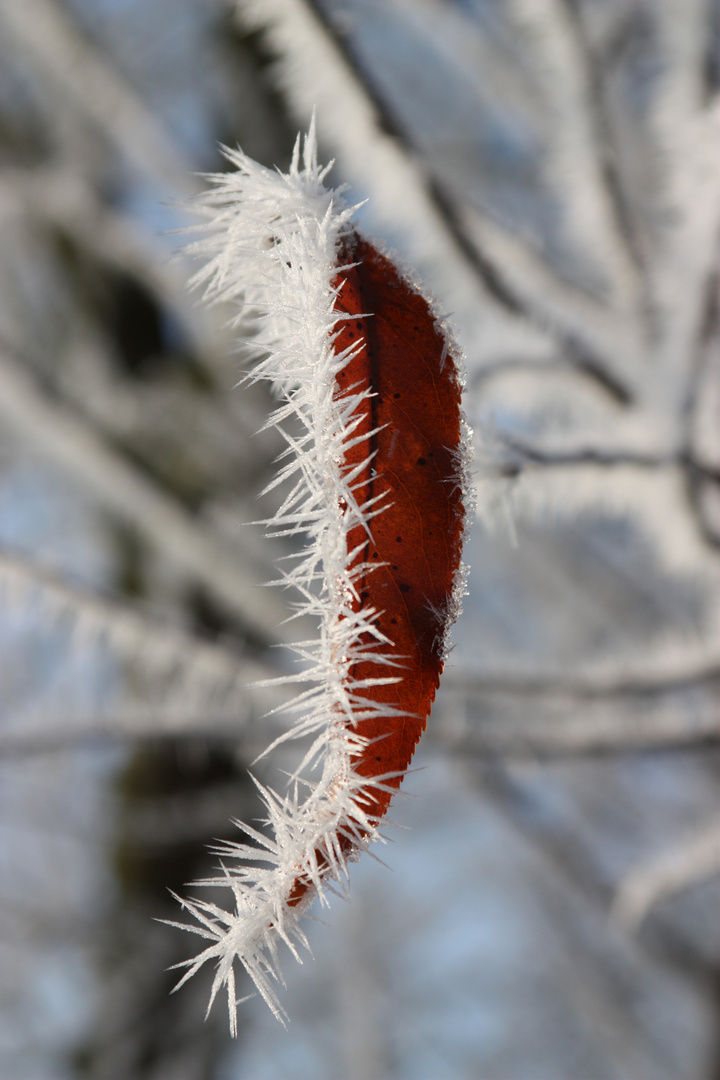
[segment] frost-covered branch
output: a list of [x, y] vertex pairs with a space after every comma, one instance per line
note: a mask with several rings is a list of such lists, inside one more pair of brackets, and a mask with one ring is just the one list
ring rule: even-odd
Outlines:
[[0, 552], [0, 586], [6, 611], [35, 612], [46, 628], [56, 623], [70, 628], [75, 649], [105, 647], [115, 660], [138, 665], [158, 683], [170, 686], [161, 704], [124, 708], [113, 701], [109, 708], [100, 703], [72, 714], [63, 706], [37, 708], [32, 702], [9, 706], [0, 726], [0, 752], [39, 752], [96, 738], [126, 739], [223, 730], [244, 739], [250, 721], [282, 703], [284, 695], [265, 685], [279, 674], [277, 669], [246, 657], [227, 647], [205, 641], [179, 629], [170, 627], [141, 612], [68, 583], [51, 570], [7, 552]]
[[283, 634], [281, 624], [287, 616], [287, 611], [276, 597], [256, 587], [260, 569], [252, 557], [239, 555], [243, 540], [236, 540], [237, 551], [205, 529], [171, 496], [155, 486], [77, 415], [73, 415], [39, 391], [32, 379], [5, 355], [0, 357], [0, 415], [22, 439], [30, 440], [56, 464], [65, 468], [94, 493], [100, 503], [133, 524], [160, 552], [205, 586], [223, 607], [234, 612], [239, 622], [268, 642]]
[[[621, 244], [611, 242], [617, 231], [586, 131], [580, 140], [587, 153], [574, 164], [585, 169], [587, 209], [579, 216], [602, 234], [612, 270], [611, 289], [623, 295], [622, 315], [562, 280], [529, 246], [467, 200], [446, 197], [394, 126], [358, 68], [308, 0], [273, 0], [272, 4], [239, 0], [238, 11], [244, 24], [265, 30], [269, 46], [279, 55], [278, 77], [298, 118], [306, 120], [314, 104], [318, 104], [320, 132], [337, 155], [341, 168], [360, 188], [372, 194], [372, 213], [389, 236], [401, 235], [403, 247], [422, 269], [444, 301], [451, 303], [475, 364], [480, 367], [501, 352], [511, 356], [547, 353], [547, 330], [552, 331], [572, 357], [601, 371], [627, 399], [643, 342], [633, 321], [639, 301], [628, 299], [629, 283], [637, 274]], [[472, 278], [483, 285], [484, 295], [472, 297], [467, 290]], [[565, 123], [549, 125], [554, 136], [565, 130]]]
[[[533, 797], [528, 798], [521, 778], [499, 762], [467, 761], [463, 768], [466, 774], [512, 828], [532, 849], [542, 870], [553, 878], [562, 895], [573, 904], [579, 903], [584, 913], [605, 929], [598, 941], [603, 951], [620, 949], [632, 962], [648, 968], [654, 980], [685, 983], [685, 990], [701, 1001], [714, 985], [714, 969], [690, 941], [666, 922], [662, 924], [662, 932], [644, 939], [632, 935], [620, 924], [608, 921], [608, 910], [614, 895], [606, 869], [597, 858], [592, 847], [583, 836], [578, 822], [559, 821], [554, 813], [539, 814]], [[693, 976], [691, 982], [684, 982], [688, 972]]]
[[[63, 161], [34, 168], [4, 168], [0, 174], [0, 216], [23, 217], [35, 225], [50, 226], [72, 239], [79, 247], [104, 265], [122, 271], [143, 284], [179, 321], [204, 358], [218, 366], [220, 343], [196, 310], [188, 305], [185, 293], [186, 278], [183, 268], [167, 259], [167, 252], [156, 239], [143, 231], [129, 214], [106, 203], [88, 179]], [[248, 425], [248, 434], [252, 434], [254, 427]]]
[[360, 74], [309, 0], [236, 0], [237, 13], [243, 27], [264, 31], [268, 46], [277, 57], [277, 76], [295, 118], [305, 125], [316, 107], [319, 134], [336, 156], [344, 176], [351, 178], [356, 189], [371, 196], [368, 212], [377, 230], [398, 245], [424, 276], [443, 304], [448, 304], [474, 358], [495, 356], [500, 346], [509, 355], [547, 353], [549, 344], [544, 334], [508, 309], [505, 300], [498, 306], [495, 286], [487, 281], [487, 263], [482, 254], [469, 249], [461, 227], [455, 230], [447, 215], [447, 202], [439, 202], [432, 182], [417, 156], [410, 152], [403, 140], [388, 131], [387, 121]]
[[597, 112], [601, 104], [597, 99], [587, 55], [571, 5], [563, 0], [511, 0], [508, 6], [515, 25], [530, 46], [529, 64], [546, 100], [549, 114], [544, 133], [548, 144], [548, 170], [551, 186], [562, 204], [563, 228], [571, 242], [592, 255], [602, 274], [602, 291], [606, 292], [616, 313], [632, 318], [639, 314], [640, 288], [637, 271], [620, 224], [603, 161], [606, 148]]
[[[15, 41], [20, 52], [32, 57], [50, 82], [63, 88], [63, 102], [72, 101], [73, 107], [90, 118], [143, 175], [153, 175], [171, 186], [171, 190], [188, 194], [196, 189], [191, 162], [156, 117], [144, 104], [133, 89], [81, 33], [68, 12], [53, 0], [25, 0], [20, 4], [10, 0], [0, 0], [0, 27], [9, 39]], [[48, 98], [53, 101], [52, 87]]]
[[627, 402], [634, 397], [636, 378], [633, 362], [643, 347], [632, 321], [622, 317], [586, 293], [559, 280], [547, 263], [519, 240], [473, 205], [459, 207], [458, 214], [470, 241], [483, 251], [496, 267], [498, 275], [514, 297], [519, 308], [542, 327], [552, 332], [566, 348], [569, 358], [585, 366], [591, 365], [591, 370], [622, 401]]
[[636, 931], [654, 906], [665, 900], [702, 883], [709, 879], [720, 875], [720, 821], [714, 820], [654, 858], [642, 863], [627, 874], [618, 887], [611, 911], [612, 918], [622, 925]]
[[449, 693], [440, 698], [435, 710], [432, 738], [441, 747], [459, 755], [474, 754], [479, 758], [540, 759], [551, 761], [564, 758], [623, 755], [641, 752], [669, 752], [680, 748], [701, 751], [720, 742], [720, 717], [716, 706], [717, 676], [705, 686], [679, 686], [661, 691], [643, 690], [587, 695], [563, 691], [561, 679], [557, 689], [531, 682], [514, 687], [510, 678], [501, 690], [489, 679], [489, 688], [483, 691], [481, 679], [466, 697], [454, 691], [453, 679], [448, 678]]

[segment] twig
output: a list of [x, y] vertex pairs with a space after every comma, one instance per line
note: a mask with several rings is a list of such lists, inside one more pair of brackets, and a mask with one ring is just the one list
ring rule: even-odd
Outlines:
[[598, 100], [579, 25], [567, 3], [558, 0], [511, 0], [510, 11], [519, 28], [527, 34], [532, 44], [533, 67], [539, 75], [551, 114], [548, 136], [553, 189], [560, 192], [570, 242], [591, 253], [600, 264], [606, 288], [616, 309], [633, 318], [639, 313], [640, 287], [637, 269], [627, 245], [602, 159], [604, 150]]
[[[31, 612], [35, 607], [46, 622], [69, 616], [73, 619], [75, 639], [82, 644], [97, 642], [110, 645], [117, 655], [127, 659], [140, 659], [143, 665], [156, 673], [171, 670], [176, 677], [174, 696], [179, 699], [181, 712], [195, 711], [212, 697], [232, 697], [247, 698], [247, 684], [270, 679], [282, 673], [279, 666], [249, 658], [228, 646], [204, 640], [139, 610], [98, 595], [60, 578], [56, 572], [3, 550], [0, 554], [0, 585], [4, 607], [18, 605]], [[278, 693], [258, 693], [257, 689], [250, 696], [257, 702], [278, 702]]]
[[477, 208], [467, 204], [457, 211], [469, 240], [490, 259], [505, 287], [515, 298], [518, 307], [539, 325], [552, 331], [565, 347], [571, 360], [576, 360], [611, 389], [616, 400], [627, 404], [635, 394], [633, 370], [645, 349], [632, 322], [623, 318], [582, 292], [560, 281], [545, 263], [524, 244], [494, 222]]
[[238, 693], [233, 704], [219, 707], [209, 706], [202, 712], [195, 708], [185, 712], [180, 701], [176, 707], [166, 701], [154, 707], [149, 705], [113, 710], [65, 712], [25, 712], [0, 725], [0, 760], [12, 757], [43, 757], [95, 746], [123, 745], [145, 741], [169, 740], [186, 737], [227, 740], [239, 746], [245, 759], [255, 760], [266, 747], [268, 738], [278, 734], [280, 728], [266, 712], [273, 700], [251, 686], [243, 688], [244, 698]]
[[0, 197], [5, 205], [12, 203], [17, 212], [36, 222], [53, 226], [69, 236], [82, 248], [104, 264], [123, 271], [140, 282], [174, 314], [213, 371], [220, 365], [221, 342], [208, 330], [211, 325], [195, 306], [188, 304], [186, 271], [176, 263], [169, 260], [167, 253], [154, 238], [143, 232], [129, 215], [103, 202], [90, 182], [76, 170], [58, 163], [36, 168], [4, 168], [0, 176]]
[[712, 683], [720, 678], [720, 662], [716, 660], [717, 646], [711, 643], [689, 660], [683, 658], [671, 666], [667, 660], [653, 670], [631, 673], [619, 669], [615, 664], [611, 670], [576, 672], [545, 670], [527, 671], [515, 670], [472, 673], [459, 668], [448, 670], [443, 679], [443, 688], [467, 695], [504, 694], [515, 696], [549, 696], [584, 702], [593, 699], [619, 697], [636, 698], [691, 689], [702, 683]]
[[117, 453], [82, 420], [43, 395], [28, 376], [5, 355], [0, 355], [0, 414], [22, 439], [32, 439], [34, 446], [92, 490], [103, 505], [134, 525], [161, 553], [206, 587], [222, 608], [232, 611], [239, 623], [266, 643], [287, 638], [290, 632], [279, 624], [287, 617], [287, 611], [275, 592], [257, 588], [257, 583], [266, 580], [266, 567], [261, 569], [243, 549], [242, 538], [237, 539], [235, 552], [204, 528], [172, 498], [157, 488], [139, 471]]
[[498, 278], [487, 273], [487, 262], [471, 252], [461, 231], [454, 229], [425, 170], [400, 139], [389, 132], [389, 120], [314, 4], [308, 0], [236, 0], [236, 11], [243, 27], [263, 31], [270, 48], [279, 57], [278, 78], [296, 118], [305, 125], [317, 106], [319, 132], [337, 156], [342, 169], [359, 190], [372, 194], [370, 209], [379, 230], [392, 237], [401, 236], [405, 256], [415, 264], [445, 305], [451, 303], [455, 322], [460, 326], [476, 360], [491, 346], [496, 351], [499, 337], [510, 338], [516, 350], [538, 351], [540, 333], [507, 310], [508, 302]]
[[720, 95], [706, 102], [703, 75], [710, 6], [702, 0], [689, 0], [680, 8], [671, 0], [658, 0], [654, 13], [665, 69], [650, 100], [649, 125], [662, 161], [664, 181], [661, 208], [665, 225], [648, 270], [655, 303], [661, 313], [663, 337], [656, 366], [648, 377], [647, 396], [651, 401], [653, 388], [667, 400], [685, 403], [685, 384], [693, 366], [700, 336], [707, 278], [716, 261], [720, 227], [720, 193], [717, 182], [720, 165]]
[[[560, 828], [558, 821], [537, 813], [533, 802], [525, 797], [522, 783], [515, 780], [509, 771], [497, 762], [490, 764], [464, 761], [464, 771], [513, 829], [533, 847], [550, 872], [557, 877], [557, 884], [576, 900], [608, 930], [607, 914], [612, 898], [612, 887], [604, 872], [566, 817]], [[714, 991], [716, 980], [714, 965], [692, 943], [666, 923], [656, 919], [654, 931], [640, 940], [624, 933], [622, 944], [624, 952], [645, 967], [654, 968], [656, 976], [681, 981], [685, 991], [697, 995], [699, 1000]]]
[[153, 175], [175, 191], [186, 195], [197, 189], [192, 163], [134, 91], [112, 66], [109, 58], [98, 51], [88, 39], [81, 34], [66, 10], [52, 0], [0, 0], [0, 23], [9, 37], [15, 40], [21, 53], [34, 58], [40, 71], [60, 83], [75, 107], [93, 120], [142, 175]]
[[653, 908], [665, 899], [692, 888], [710, 878], [720, 875], [720, 820], [715, 820], [655, 858], [641, 864], [627, 874], [618, 887], [611, 909], [611, 918], [629, 930], [637, 930]]
[[[720, 711], [709, 692], [702, 701], [689, 706], [680, 694], [677, 699], [651, 695], [646, 698], [616, 696], [586, 699], [525, 693], [518, 695], [492, 692], [465, 702], [453, 695], [438, 697], [429, 735], [451, 752], [488, 758], [552, 760], [643, 753], [661, 753], [681, 749], [700, 750], [720, 743]], [[526, 699], [534, 702], [530, 716]]]
[[[618, 399], [628, 401], [632, 393], [627, 374], [641, 347], [629, 332], [630, 323], [624, 327], [599, 302], [564, 283], [521, 242], [476, 208], [449, 199], [423, 166], [421, 158], [411, 150], [386, 107], [358, 67], [344, 43], [313, 0], [275, 0], [278, 24], [273, 27], [268, 10], [273, 5], [255, 5], [254, 0], [240, 0], [240, 12], [248, 12], [254, 25], [270, 23], [270, 40], [284, 55], [282, 74], [292, 100], [310, 98], [304, 81], [310, 80], [315, 100], [324, 105], [319, 120], [344, 169], [372, 193], [374, 206], [380, 197], [387, 224], [394, 232], [407, 217], [407, 243], [419, 247], [412, 255], [414, 262], [426, 258], [427, 238], [422, 235], [426, 220], [432, 220], [446, 232], [487, 292], [519, 321], [529, 319], [543, 334], [552, 328], [573, 360], [577, 359], [592, 372], [607, 372], [606, 378]], [[281, 9], [293, 10], [292, 18], [303, 23], [321, 54], [313, 68], [301, 54], [297, 33], [283, 32], [279, 19]], [[423, 203], [403, 205], [400, 167], [404, 181], [423, 191]], [[345, 110], [350, 99], [370, 121], [361, 127], [348, 121]], [[458, 323], [463, 324], [463, 313], [453, 296], [453, 305]], [[340, 77], [344, 89], [340, 95], [333, 85]], [[392, 158], [380, 151], [392, 147]], [[446, 263], [449, 251], [445, 248], [443, 258]], [[336, 66], [327, 69], [331, 57]]]

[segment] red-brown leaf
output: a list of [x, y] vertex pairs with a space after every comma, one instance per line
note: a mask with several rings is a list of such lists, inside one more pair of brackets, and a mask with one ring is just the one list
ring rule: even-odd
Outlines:
[[[359, 733], [379, 741], [370, 746], [356, 769], [367, 776], [405, 771], [426, 724], [443, 666], [442, 645], [448, 606], [460, 564], [464, 514], [458, 464], [461, 435], [460, 388], [454, 363], [425, 299], [400, 276], [391, 262], [366, 241], [355, 234], [341, 253], [341, 260], [359, 264], [342, 274], [343, 286], [336, 307], [358, 317], [343, 324], [335, 346], [339, 352], [362, 335], [365, 346], [338, 376], [339, 387], [369, 386], [374, 396], [364, 405], [366, 430], [382, 429], [368, 441], [347, 451], [345, 465], [352, 467], [374, 450], [375, 456], [355, 494], [359, 503], [385, 492], [389, 507], [371, 522], [372, 543], [367, 542], [357, 561], [378, 562], [378, 568], [367, 574], [359, 588], [362, 604], [383, 611], [376, 625], [393, 643], [392, 656], [404, 665], [401, 683], [373, 688], [369, 694], [410, 714], [403, 719], [360, 722]], [[352, 673], [359, 679], [390, 674], [387, 668], [365, 662]], [[383, 816], [390, 799], [390, 793], [377, 793], [377, 817]], [[362, 529], [350, 532], [348, 550], [363, 542]]]
[[[377, 564], [358, 582], [359, 606], [381, 611], [375, 624], [393, 644], [381, 651], [403, 666], [397, 670], [370, 660], [357, 664], [351, 675], [358, 680], [400, 675], [401, 682], [373, 687], [360, 693], [404, 711], [404, 716], [359, 721], [356, 730], [371, 741], [354, 765], [356, 772], [369, 778], [391, 776], [380, 789], [369, 784], [363, 807], [373, 821], [380, 821], [409, 764], [428, 717], [443, 666], [443, 640], [454, 584], [459, 570], [465, 516], [459, 470], [461, 435], [460, 387], [454, 363], [428, 303], [368, 241], [353, 233], [339, 254], [339, 265], [358, 264], [336, 276], [334, 287], [341, 286], [335, 309], [353, 317], [342, 322], [334, 346], [338, 354], [362, 338], [363, 346], [337, 377], [339, 395], [370, 387], [372, 396], [360, 406], [361, 422], [353, 436], [377, 432], [345, 452], [344, 465], [348, 471], [375, 455], [356, 481], [355, 495], [359, 505], [384, 493], [386, 509], [370, 522], [371, 541], [361, 525], [349, 531], [348, 552], [360, 547], [355, 563]], [[290, 905], [297, 904], [309, 886], [298, 879], [290, 896]], [[318, 853], [321, 868], [326, 860]]]

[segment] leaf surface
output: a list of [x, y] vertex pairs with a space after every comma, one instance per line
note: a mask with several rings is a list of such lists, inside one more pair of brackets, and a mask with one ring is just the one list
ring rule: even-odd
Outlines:
[[[444, 664], [445, 634], [456, 612], [453, 594], [460, 568], [465, 519], [461, 465], [461, 383], [445, 337], [427, 301], [372, 244], [353, 231], [338, 255], [342, 268], [332, 284], [339, 292], [335, 308], [345, 316], [333, 344], [337, 354], [362, 341], [354, 357], [337, 375], [338, 396], [368, 388], [371, 394], [356, 413], [355, 445], [345, 450], [343, 465], [349, 473], [361, 469], [352, 486], [359, 506], [379, 497], [378, 508], [384, 507], [365, 527], [357, 526], [348, 532], [348, 553], [358, 550], [351, 565], [371, 567], [358, 579], [355, 607], [376, 611], [375, 624], [391, 644], [374, 647], [381, 660], [357, 663], [350, 676], [357, 681], [399, 677], [399, 681], [358, 690], [358, 694], [388, 705], [388, 715], [359, 720], [355, 730], [370, 741], [352, 766], [359, 775], [382, 779], [382, 787], [369, 784], [362, 805], [374, 824], [382, 818], [407, 769], [430, 712]], [[309, 885], [297, 879], [289, 903], [298, 903]], [[345, 852], [353, 845], [345, 836], [340, 845]], [[321, 868], [326, 857], [316, 852]], [[369, 633], [364, 644], [374, 645]]]
[[[443, 668], [446, 622], [452, 614], [453, 589], [460, 566], [464, 520], [459, 464], [461, 439], [460, 382], [444, 336], [426, 300], [398, 272], [391, 261], [355, 232], [339, 256], [343, 262], [357, 264], [337, 277], [343, 281], [336, 308], [354, 317], [343, 323], [334, 347], [340, 351], [362, 336], [363, 347], [338, 376], [338, 387], [369, 386], [373, 396], [364, 404], [363, 428], [377, 433], [345, 453], [345, 464], [350, 470], [372, 452], [373, 458], [358, 479], [356, 494], [359, 504], [383, 494], [380, 505], [387, 507], [370, 522], [371, 541], [368, 536], [355, 561], [378, 564], [359, 584], [360, 604], [381, 612], [375, 624], [392, 643], [391, 656], [402, 666], [400, 683], [375, 687], [365, 692], [405, 712], [405, 717], [360, 721], [358, 731], [374, 741], [355, 768], [367, 776], [405, 772], [425, 726]], [[387, 676], [393, 670], [368, 661], [352, 672], [357, 679]], [[375, 796], [378, 818], [384, 813], [392, 795], [379, 791]], [[360, 527], [349, 533], [348, 551], [364, 542]], [[399, 786], [400, 775], [390, 785]]]

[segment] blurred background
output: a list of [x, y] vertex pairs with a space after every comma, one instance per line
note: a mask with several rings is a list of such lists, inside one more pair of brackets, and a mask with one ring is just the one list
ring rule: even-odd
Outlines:
[[[720, 2], [712, 0], [0, 0], [0, 1076], [10, 1080], [720, 1080]], [[359, 224], [399, 254], [451, 314], [467, 361], [466, 413], [475, 433], [478, 516], [468, 549], [469, 587], [440, 695], [378, 861], [367, 858], [352, 869], [352, 903], [335, 902], [308, 925], [314, 959], [286, 962], [285, 1031], [256, 997], [241, 1006], [239, 1040], [231, 1042], [222, 1001], [204, 1018], [211, 971], [169, 996], [176, 974], [165, 969], [193, 953], [195, 940], [158, 921], [180, 917], [171, 894], [214, 866], [205, 846], [260, 812], [247, 767], [279, 731], [276, 692], [247, 685], [286, 670], [288, 596], [262, 588], [283, 548], [249, 523], [269, 514], [272, 501], [258, 498], [281, 445], [271, 430], [256, 436], [273, 404], [263, 387], [235, 388], [247, 360], [221, 309], [203, 310], [186, 286], [194, 267], [180, 253], [204, 173], [224, 169], [221, 142], [283, 169], [315, 105], [321, 153], [360, 210]], [[253, 770], [276, 785], [283, 754]]]

